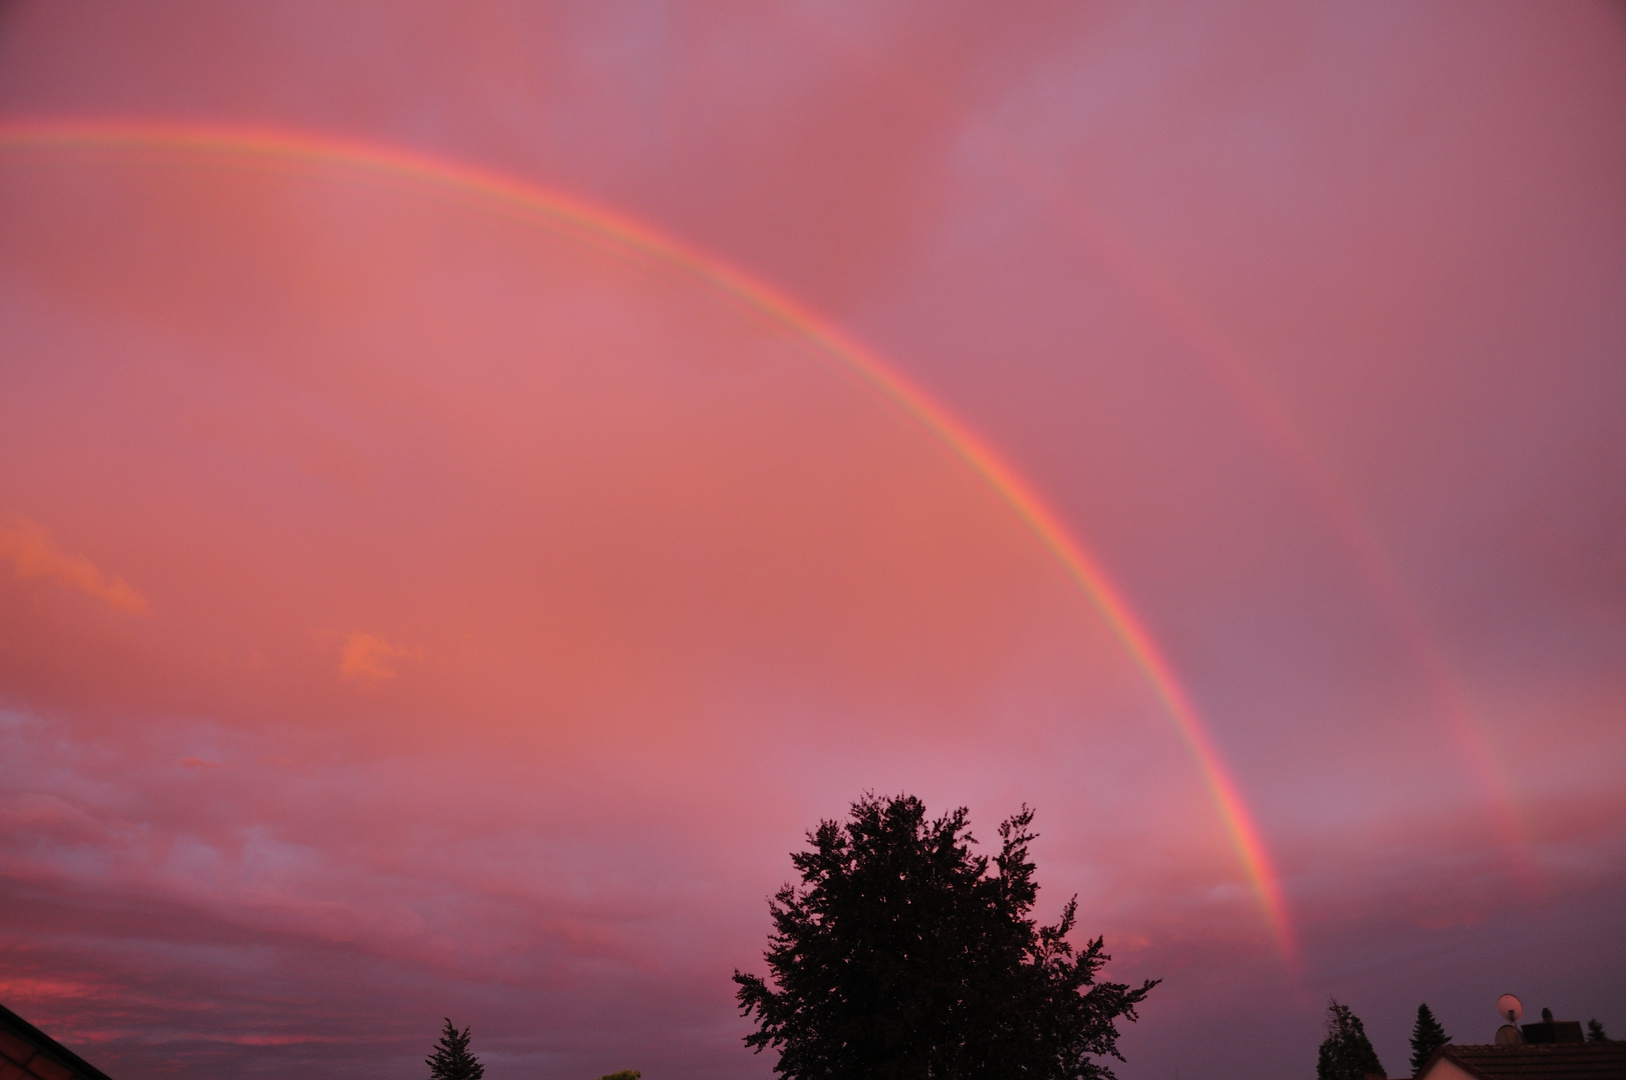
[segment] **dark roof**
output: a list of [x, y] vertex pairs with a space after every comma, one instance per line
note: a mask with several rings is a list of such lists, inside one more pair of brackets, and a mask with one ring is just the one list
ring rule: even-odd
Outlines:
[[1551, 1043], [1508, 1046], [1488, 1045], [1442, 1046], [1419, 1074], [1425, 1076], [1440, 1057], [1447, 1057], [1466, 1071], [1484, 1080], [1626, 1080], [1626, 1041], [1604, 1041], [1585, 1043]]
[[0, 1004], [0, 1079], [9, 1080], [111, 1080], [105, 1074]]

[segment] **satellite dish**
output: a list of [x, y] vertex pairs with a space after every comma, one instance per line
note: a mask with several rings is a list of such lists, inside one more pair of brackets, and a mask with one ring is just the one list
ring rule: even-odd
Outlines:
[[1511, 994], [1502, 994], [1497, 1001], [1497, 1011], [1499, 1016], [1510, 1024], [1516, 1024], [1522, 1016], [1523, 1010], [1522, 1004], [1518, 998]]

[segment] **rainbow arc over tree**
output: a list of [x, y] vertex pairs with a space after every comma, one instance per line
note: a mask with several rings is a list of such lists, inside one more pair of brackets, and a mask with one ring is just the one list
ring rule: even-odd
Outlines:
[[0, 151], [128, 151], [254, 160], [343, 169], [466, 200], [675, 271], [732, 298], [754, 313], [795, 333], [871, 385], [926, 428], [993, 489], [1048, 550], [1107, 623], [1181, 735], [1198, 766], [1229, 839], [1280, 949], [1291, 961], [1296, 951], [1290, 919], [1271, 857], [1248, 808], [1205, 723], [1157, 642], [1097, 559], [1032, 486], [991, 445], [887, 361], [789, 295], [631, 217], [531, 182], [462, 162], [360, 140], [286, 130], [148, 120], [46, 119], [0, 121]]

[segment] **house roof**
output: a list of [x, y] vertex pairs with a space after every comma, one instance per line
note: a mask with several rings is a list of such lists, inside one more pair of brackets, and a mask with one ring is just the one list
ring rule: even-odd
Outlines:
[[5, 1007], [0, 1004], [0, 1077], [9, 1080], [111, 1080], [105, 1074]]
[[1626, 1080], [1626, 1042], [1617, 1041], [1604, 1042], [1528, 1044], [1510, 1046], [1488, 1045], [1442, 1046], [1418, 1074], [1425, 1077], [1441, 1057], [1448, 1058], [1465, 1071], [1483, 1080]]

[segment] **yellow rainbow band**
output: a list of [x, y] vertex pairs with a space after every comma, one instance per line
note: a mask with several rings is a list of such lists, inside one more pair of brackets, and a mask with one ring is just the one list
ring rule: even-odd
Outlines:
[[0, 121], [0, 149], [121, 149], [237, 155], [345, 167], [460, 194], [599, 241], [606, 241], [699, 280], [801, 336], [860, 375], [936, 435], [995, 490], [1046, 547], [1091, 601], [1146, 679], [1192, 753], [1246, 875], [1282, 952], [1291, 959], [1296, 951], [1289, 916], [1270, 857], [1255, 824], [1206, 727], [1157, 644], [1098, 562], [1024, 479], [981, 438], [880, 357], [784, 293], [625, 215], [486, 169], [357, 140], [275, 130], [171, 122], [49, 119]]

